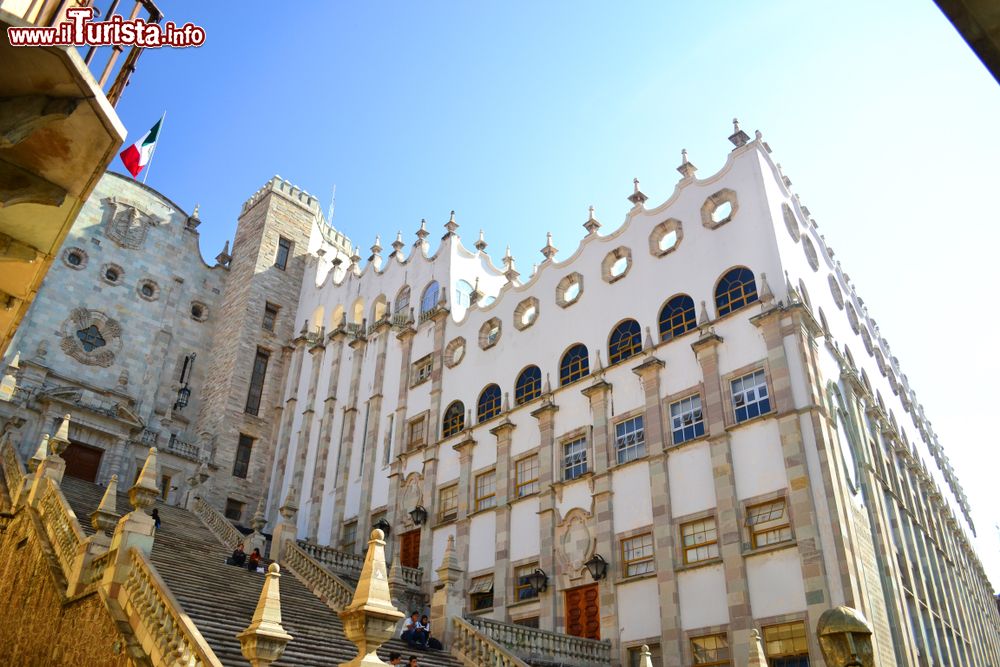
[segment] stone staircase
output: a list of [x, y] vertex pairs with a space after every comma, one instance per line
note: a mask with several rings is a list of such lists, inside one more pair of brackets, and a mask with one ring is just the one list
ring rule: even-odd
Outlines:
[[[235, 667], [246, 667], [236, 635], [249, 625], [265, 576], [224, 564], [229, 552], [192, 512], [157, 502], [163, 525], [156, 535], [150, 559], [158, 572], [223, 664]], [[283, 627], [293, 638], [275, 667], [334, 667], [351, 659], [356, 653], [355, 646], [344, 637], [341, 619], [287, 570], [282, 573], [280, 584]], [[62, 491], [87, 534], [93, 533], [89, 517], [100, 501], [105, 488], [66, 476], [61, 483]], [[398, 651], [405, 657], [416, 654], [421, 667], [459, 667], [461, 663], [446, 652], [413, 650], [397, 638], [383, 645], [378, 654], [387, 660], [390, 651]], [[119, 493], [117, 509], [122, 514], [131, 509], [126, 495]]]

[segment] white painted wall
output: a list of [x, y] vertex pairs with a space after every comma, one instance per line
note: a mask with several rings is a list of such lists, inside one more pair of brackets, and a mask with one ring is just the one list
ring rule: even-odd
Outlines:
[[623, 532], [652, 525], [652, 505], [648, 462], [638, 462], [614, 470], [612, 478], [614, 527], [616, 532]]
[[677, 576], [678, 591], [681, 614], [681, 628], [685, 630], [715, 625], [722, 625], [729, 622], [726, 586], [723, 566], [719, 564], [680, 572]]
[[633, 640], [659, 636], [661, 632], [661, 622], [658, 590], [656, 578], [648, 578], [639, 581], [623, 583], [616, 587], [617, 596], [619, 629], [621, 641], [625, 642]]
[[493, 567], [495, 562], [496, 545], [496, 516], [493, 511], [479, 513], [473, 516], [470, 521], [468, 570], [472, 572]]
[[540, 551], [539, 546], [539, 520], [538, 516], [539, 502], [537, 497], [530, 497], [515, 503], [511, 505], [510, 521], [512, 528], [509, 538], [510, 542], [510, 560], [515, 561], [539, 555]]
[[668, 455], [668, 472], [672, 514], [676, 518], [715, 507], [717, 503], [715, 495], [714, 480], [708, 442], [700, 442], [675, 450], [671, 450]]
[[749, 557], [745, 559], [752, 615], [761, 618], [804, 611], [806, 604], [799, 554], [796, 547]]
[[738, 498], [742, 499], [754, 497], [768, 492], [787, 488], [787, 478], [777, 422], [773, 420], [763, 420], [731, 432], [731, 450]]

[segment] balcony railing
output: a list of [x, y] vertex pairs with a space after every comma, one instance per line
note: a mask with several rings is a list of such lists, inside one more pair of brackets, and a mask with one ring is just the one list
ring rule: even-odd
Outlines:
[[611, 644], [607, 641], [599, 641], [476, 617], [463, 619], [481, 635], [488, 638], [525, 662], [568, 665], [576, 667], [609, 667], [611, 663]]
[[[328, 546], [323, 546], [307, 542], [301, 541], [297, 544], [307, 555], [329, 568], [332, 572], [355, 579], [359, 578], [364, 562], [364, 556], [344, 552]], [[407, 586], [420, 589], [423, 572], [419, 568], [401, 567], [402, 577]]]

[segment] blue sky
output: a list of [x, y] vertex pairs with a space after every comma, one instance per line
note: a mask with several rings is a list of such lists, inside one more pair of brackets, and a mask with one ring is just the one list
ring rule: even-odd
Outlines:
[[329, 203], [331, 186], [338, 186], [335, 225], [361, 246], [365, 257], [377, 231], [386, 246], [400, 228], [409, 245], [422, 217], [438, 231], [454, 208], [466, 239], [483, 228], [495, 259], [509, 242], [522, 271], [530, 271], [550, 229], [564, 256], [576, 247], [590, 203], [606, 227], [616, 228], [627, 210], [633, 176], [655, 203], [673, 191], [681, 147], [706, 176], [724, 163], [734, 115], [750, 134], [760, 129], [857, 286], [921, 399], [972, 501], [979, 534], [978, 549], [996, 585], [1000, 583], [1000, 507], [994, 487], [1000, 455], [987, 416], [995, 412], [993, 387], [1000, 363], [987, 289], [993, 285], [998, 214], [989, 193], [997, 190], [1000, 89], [931, 1], [829, 2], [496, 2], [348, 3], [344, 2], [214, 3], [189, 1], [162, 3], [169, 19], [203, 25], [208, 37], [203, 48], [145, 53], [118, 109], [133, 142], [167, 109], [168, 114], [147, 183], [189, 210], [200, 202], [203, 256], [211, 259], [233, 233], [241, 202], [276, 172]]

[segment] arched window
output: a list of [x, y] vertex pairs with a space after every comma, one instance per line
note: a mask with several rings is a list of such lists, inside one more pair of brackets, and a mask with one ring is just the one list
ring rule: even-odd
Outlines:
[[447, 408], [444, 414], [442, 429], [442, 437], [446, 438], [459, 433], [465, 426], [465, 411], [464, 404], [460, 401], [453, 401]]
[[396, 296], [394, 306], [394, 313], [404, 312], [409, 307], [410, 299], [410, 286], [404, 286]]
[[420, 307], [420, 313], [423, 314], [428, 312], [434, 308], [437, 304], [439, 299], [440, 287], [437, 281], [432, 281], [425, 289], [421, 298]]
[[497, 384], [489, 384], [482, 392], [479, 397], [477, 407], [477, 421], [482, 422], [492, 418], [500, 414], [501, 410], [501, 390]]
[[738, 267], [729, 271], [719, 280], [715, 292], [717, 315], [720, 317], [736, 311], [758, 300], [757, 290], [753, 273], [745, 267]]
[[536, 366], [532, 365], [525, 368], [519, 375], [516, 382], [515, 391], [515, 399], [517, 406], [539, 397], [541, 394], [541, 374], [540, 369]]
[[614, 364], [626, 360], [639, 353], [642, 347], [641, 327], [635, 320], [627, 319], [616, 326], [609, 339], [608, 350], [609, 364]]
[[659, 330], [662, 341], [666, 341], [688, 332], [696, 327], [696, 317], [694, 300], [686, 294], [678, 294], [667, 301], [660, 312], [659, 317]]
[[589, 375], [589, 353], [587, 347], [582, 344], [575, 344], [568, 349], [561, 358], [560, 367], [560, 385], [566, 385]]
[[471, 304], [471, 298], [473, 291], [473, 286], [466, 281], [461, 279], [457, 281], [455, 289], [455, 302], [457, 306], [469, 307]]

